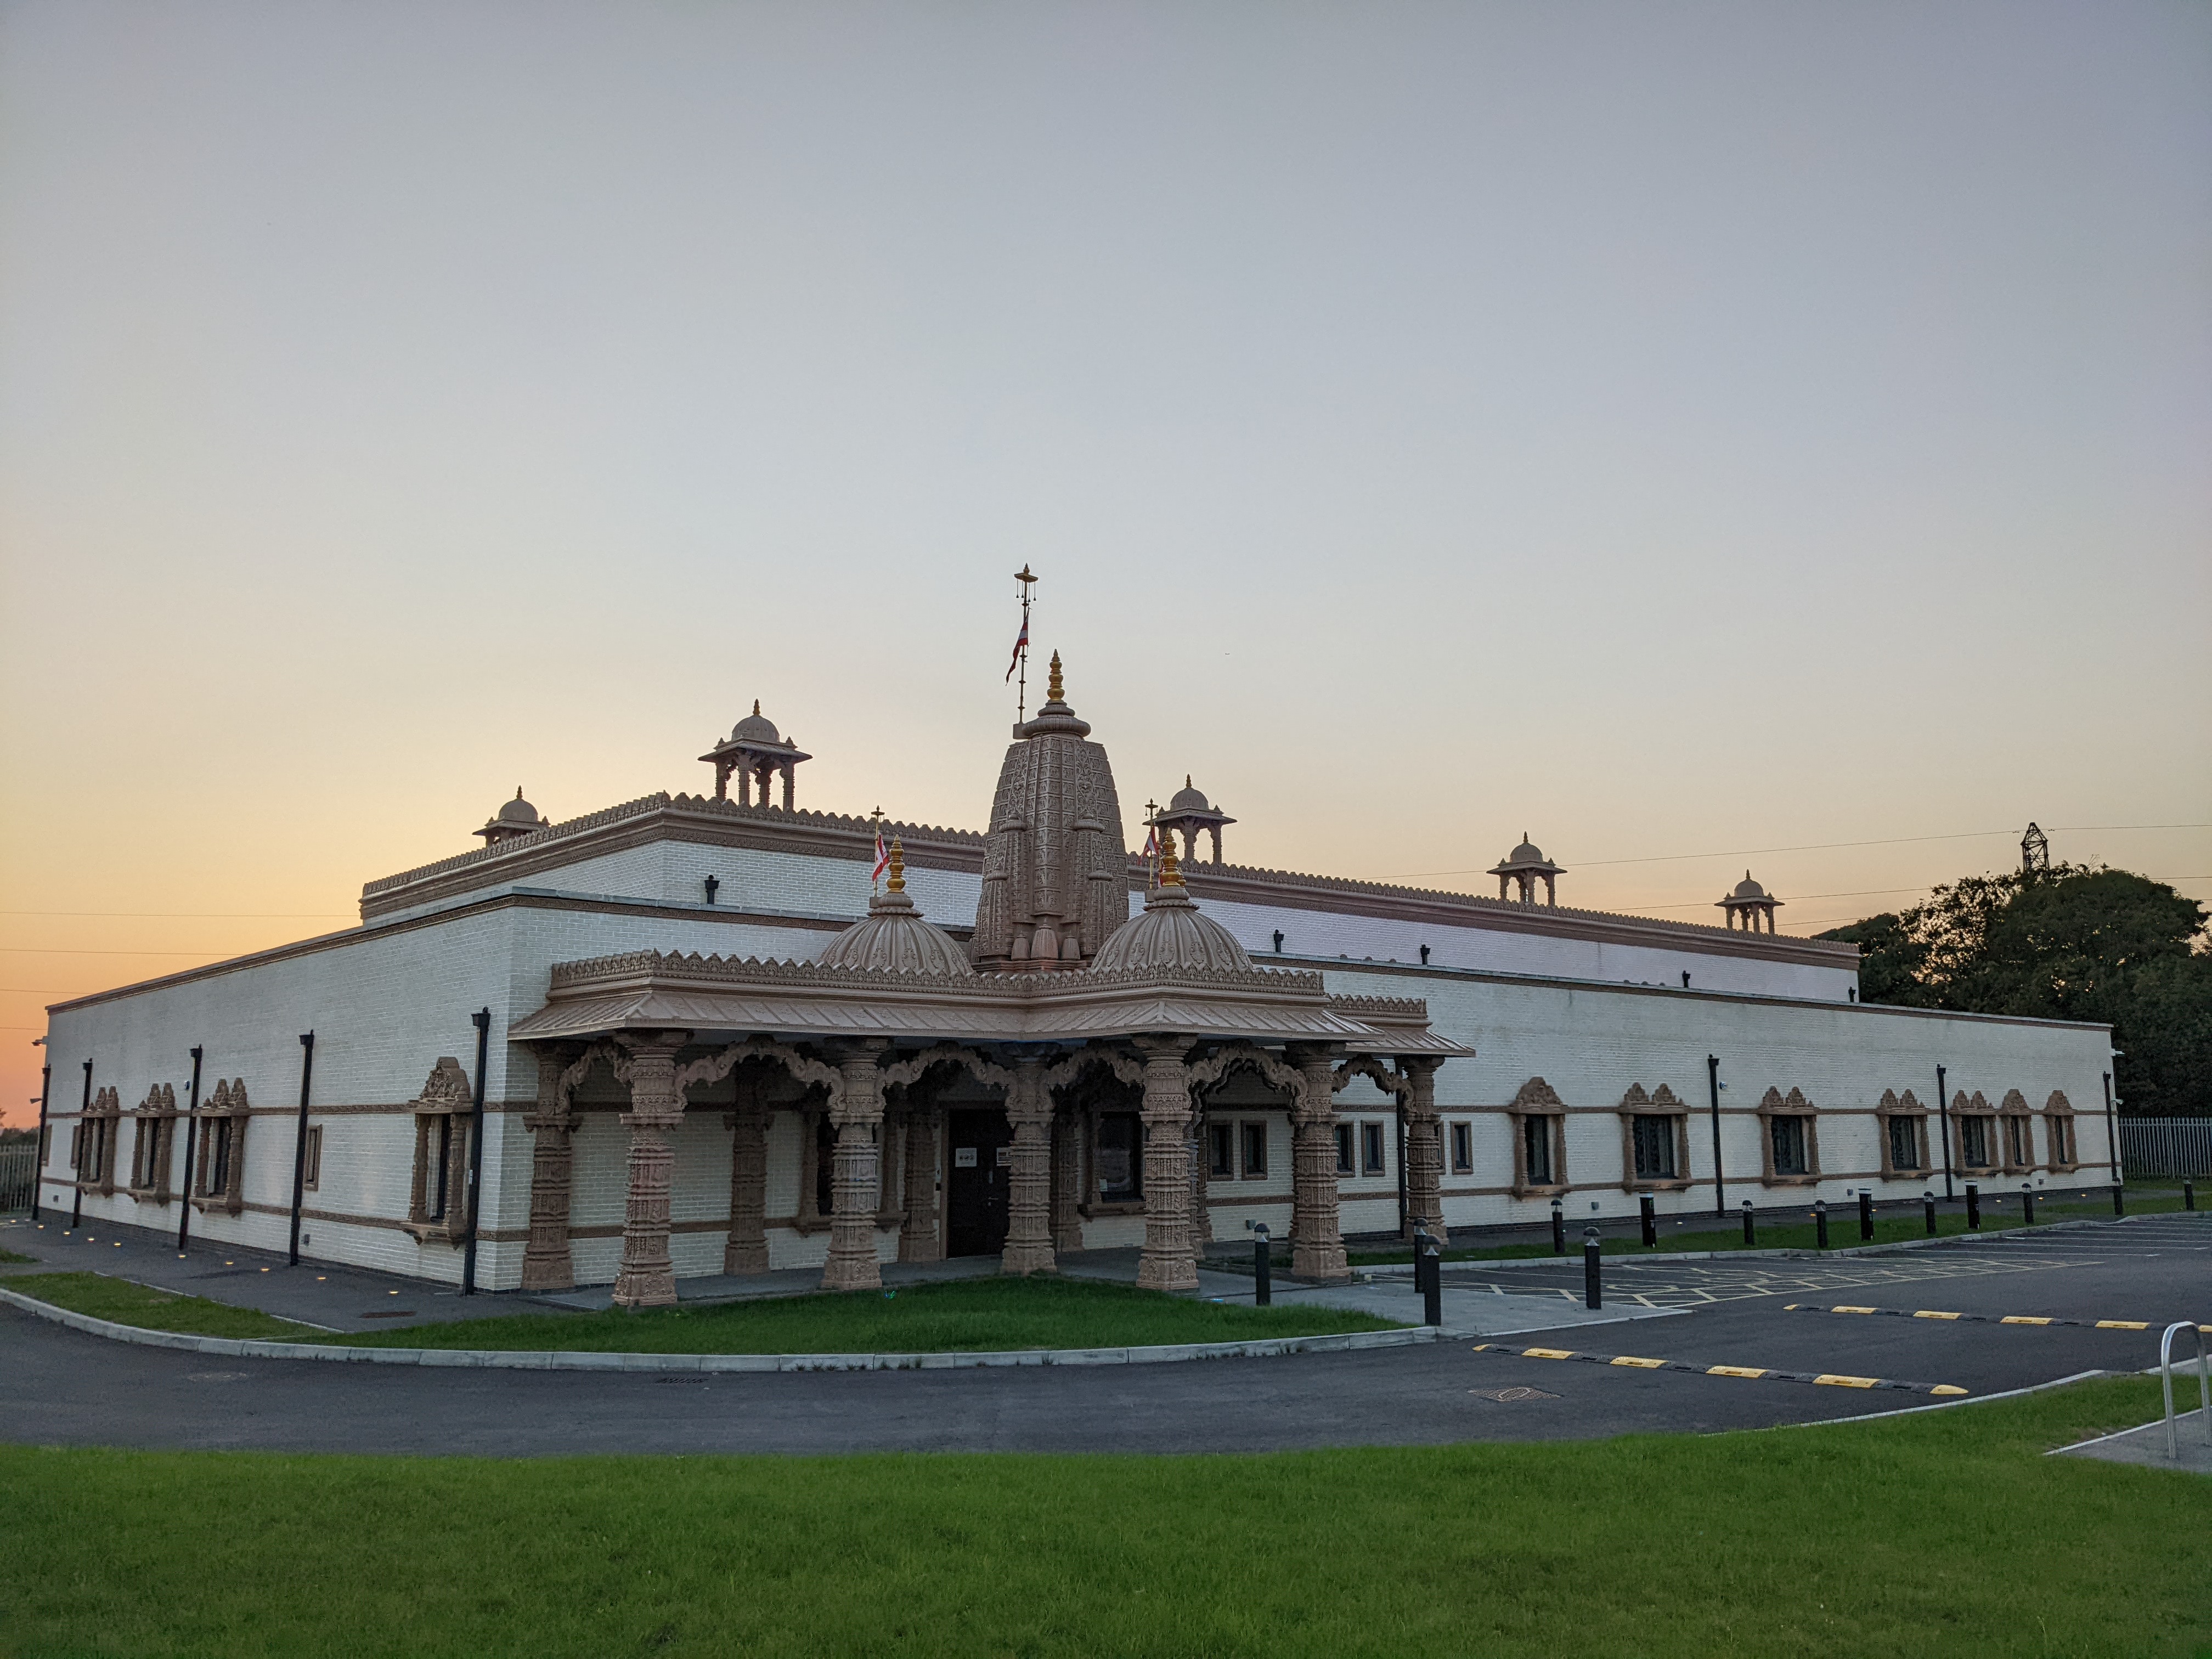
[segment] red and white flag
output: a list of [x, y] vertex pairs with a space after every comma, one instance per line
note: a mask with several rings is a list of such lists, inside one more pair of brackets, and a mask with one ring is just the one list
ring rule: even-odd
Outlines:
[[1156, 884], [1157, 869], [1159, 850], [1159, 843], [1157, 830], [1148, 830], [1148, 836], [1141, 853], [1148, 866], [1148, 884]]
[[1022, 661], [1029, 645], [1029, 619], [1025, 610], [1020, 629], [1014, 645], [1009, 668], [1005, 678], [1011, 680]]
[[874, 846], [874, 860], [872, 873], [872, 884], [880, 881], [888, 869], [890, 862], [890, 854], [881, 834], [881, 828], [879, 823], [877, 828]]

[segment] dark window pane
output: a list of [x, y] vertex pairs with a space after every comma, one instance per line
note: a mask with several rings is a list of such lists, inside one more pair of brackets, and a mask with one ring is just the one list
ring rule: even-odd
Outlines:
[[1802, 1120], [1792, 1117], [1778, 1117], [1771, 1120], [1771, 1133], [1775, 1174], [1778, 1176], [1800, 1176], [1807, 1174], [1805, 1125]]
[[[1532, 1115], [1522, 1118], [1522, 1127], [1528, 1183], [1536, 1185], [1553, 1184], [1552, 1133], [1549, 1119]], [[1638, 1146], [1639, 1172], [1643, 1154]]]
[[1889, 1136], [1892, 1166], [1898, 1170], [1917, 1170], [1920, 1166], [1916, 1121], [1908, 1117], [1892, 1117], [1889, 1121]]
[[1208, 1126], [1209, 1175], [1217, 1177], [1228, 1177], [1233, 1176], [1234, 1137], [1232, 1126], [1224, 1124]]
[[1363, 1173], [1371, 1176], [1383, 1174], [1385, 1168], [1385, 1146], [1383, 1125], [1378, 1122], [1370, 1121], [1362, 1124]]
[[1098, 1122], [1097, 1147], [1097, 1172], [1100, 1200], [1109, 1202], [1134, 1201], [1142, 1198], [1142, 1133], [1140, 1119], [1134, 1114], [1116, 1113], [1102, 1115]]
[[1468, 1173], [1472, 1172], [1471, 1126], [1464, 1123], [1452, 1125], [1451, 1138], [1453, 1170], [1455, 1173]]
[[1353, 1135], [1352, 1125], [1340, 1124], [1334, 1127], [1337, 1156], [1337, 1174], [1341, 1175], [1355, 1174]]
[[1243, 1126], [1243, 1175], [1260, 1178], [1267, 1173], [1267, 1128], [1264, 1123], [1250, 1123]]
[[1674, 1179], [1676, 1172], [1674, 1123], [1672, 1118], [1645, 1115], [1632, 1119], [1637, 1177], [1643, 1179]]

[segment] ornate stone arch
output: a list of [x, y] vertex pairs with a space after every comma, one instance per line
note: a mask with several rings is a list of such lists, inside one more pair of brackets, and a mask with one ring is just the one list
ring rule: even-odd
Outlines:
[[2061, 1091], [2052, 1091], [2048, 1097], [2043, 1109], [2048, 1152], [2048, 1168], [2054, 1173], [2069, 1173], [2080, 1166], [2075, 1111], [2067, 1096]]
[[208, 1124], [198, 1142], [198, 1167], [193, 1180], [194, 1200], [203, 1211], [221, 1211], [235, 1216], [243, 1211], [242, 1174], [246, 1133], [251, 1120], [251, 1109], [243, 1079], [220, 1080], [198, 1112]]
[[[1631, 1083], [1617, 1107], [1622, 1137], [1622, 1188], [1628, 1191], [1678, 1191], [1690, 1187], [1690, 1153], [1686, 1107], [1664, 1082], [1654, 1091], [1638, 1083]], [[1638, 1136], [1643, 1136], [1646, 1157], [1638, 1161]], [[1665, 1125], [1661, 1128], [1641, 1127], [1648, 1122]], [[1655, 1164], [1652, 1153], [1663, 1154]]]
[[1356, 1077], [1365, 1076], [1383, 1092], [1394, 1096], [1401, 1105], [1413, 1087], [1411, 1079], [1400, 1068], [1384, 1066], [1377, 1056], [1357, 1055], [1335, 1066], [1332, 1075], [1333, 1091], [1340, 1091]]

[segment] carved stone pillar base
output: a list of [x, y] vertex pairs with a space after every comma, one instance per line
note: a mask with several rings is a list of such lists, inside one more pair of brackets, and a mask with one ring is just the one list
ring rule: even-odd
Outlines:
[[1006, 1106], [1013, 1137], [1009, 1156], [1009, 1231], [1002, 1253], [1002, 1273], [1024, 1275], [1057, 1271], [1050, 1225], [1051, 1177], [1048, 1128], [1050, 1105], [1042, 1081], [1043, 1064], [1035, 1059], [1018, 1061]]
[[1052, 1231], [1056, 1254], [1083, 1249], [1082, 1218], [1079, 1206], [1081, 1201], [1082, 1121], [1073, 1107], [1061, 1109], [1053, 1123]]
[[669, 1245], [673, 1152], [666, 1133], [682, 1124], [682, 1103], [674, 1085], [674, 1059], [684, 1039], [682, 1033], [668, 1033], [658, 1040], [635, 1042], [628, 1066], [632, 1109], [618, 1120], [630, 1134], [623, 1257], [611, 1297], [615, 1305], [626, 1308], [672, 1305], [678, 1300]]
[[726, 1244], [722, 1272], [730, 1275], [757, 1274], [769, 1270], [769, 1246], [765, 1237], [766, 1114], [750, 1102], [726, 1119], [733, 1132], [730, 1230]]
[[570, 1135], [574, 1123], [568, 1110], [567, 1091], [575, 1080], [566, 1077], [574, 1054], [544, 1049], [538, 1054], [538, 1095], [536, 1111], [525, 1120], [525, 1127], [534, 1133], [529, 1236], [521, 1271], [520, 1287], [525, 1291], [573, 1290], [574, 1282], [569, 1238], [573, 1155]]
[[899, 1260], [902, 1262], [932, 1262], [943, 1260], [943, 1245], [939, 1233], [936, 1189], [937, 1158], [934, 1112], [926, 1109], [914, 1109], [907, 1119], [904, 1182], [905, 1216], [899, 1237]]
[[1293, 1243], [1291, 1273], [1297, 1278], [1321, 1282], [1346, 1282], [1352, 1277], [1340, 1231], [1334, 1130], [1334, 1079], [1330, 1053], [1326, 1048], [1298, 1048], [1291, 1054], [1303, 1075], [1304, 1091], [1293, 1115]]
[[1407, 1238], [1413, 1239], [1414, 1218], [1427, 1218], [1430, 1235], [1442, 1245], [1448, 1238], [1441, 1197], [1443, 1164], [1442, 1128], [1434, 1102], [1434, 1076], [1441, 1062], [1431, 1057], [1409, 1057], [1398, 1062], [1407, 1081], [1406, 1127]]
[[882, 1282], [875, 1239], [879, 1194], [879, 1154], [875, 1138], [884, 1117], [884, 1085], [878, 1059], [884, 1042], [872, 1039], [861, 1043], [840, 1063], [841, 1091], [832, 1105], [831, 1120], [837, 1127], [833, 1169], [833, 1213], [830, 1246], [820, 1286], [826, 1291], [853, 1291], [879, 1288]]
[[1137, 1042], [1145, 1057], [1145, 1088], [1142, 1115], [1145, 1126], [1144, 1176], [1146, 1234], [1137, 1281], [1140, 1288], [1174, 1292], [1195, 1291], [1198, 1282], [1189, 1214], [1191, 1184], [1188, 1131], [1191, 1110], [1184, 1041], [1173, 1038], [1145, 1038]]

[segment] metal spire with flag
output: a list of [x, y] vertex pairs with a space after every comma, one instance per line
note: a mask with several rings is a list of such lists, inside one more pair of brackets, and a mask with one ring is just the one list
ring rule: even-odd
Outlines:
[[1161, 848], [1159, 834], [1152, 821], [1158, 816], [1158, 809], [1157, 802], [1148, 801], [1146, 806], [1148, 833], [1141, 854], [1147, 865], [1147, 889], [1158, 887], [1158, 862]]
[[883, 812], [879, 805], [872, 813], [875, 829], [872, 879], [872, 889], [881, 881], [890, 865], [890, 855], [886, 847], [882, 833]]
[[1014, 578], [1019, 585], [1022, 620], [1006, 678], [1013, 678], [1018, 670], [1021, 677], [1018, 696], [1018, 725], [1026, 720], [1026, 664], [1030, 645], [1030, 615], [1031, 602], [1030, 590], [1037, 580], [1025, 564]]

